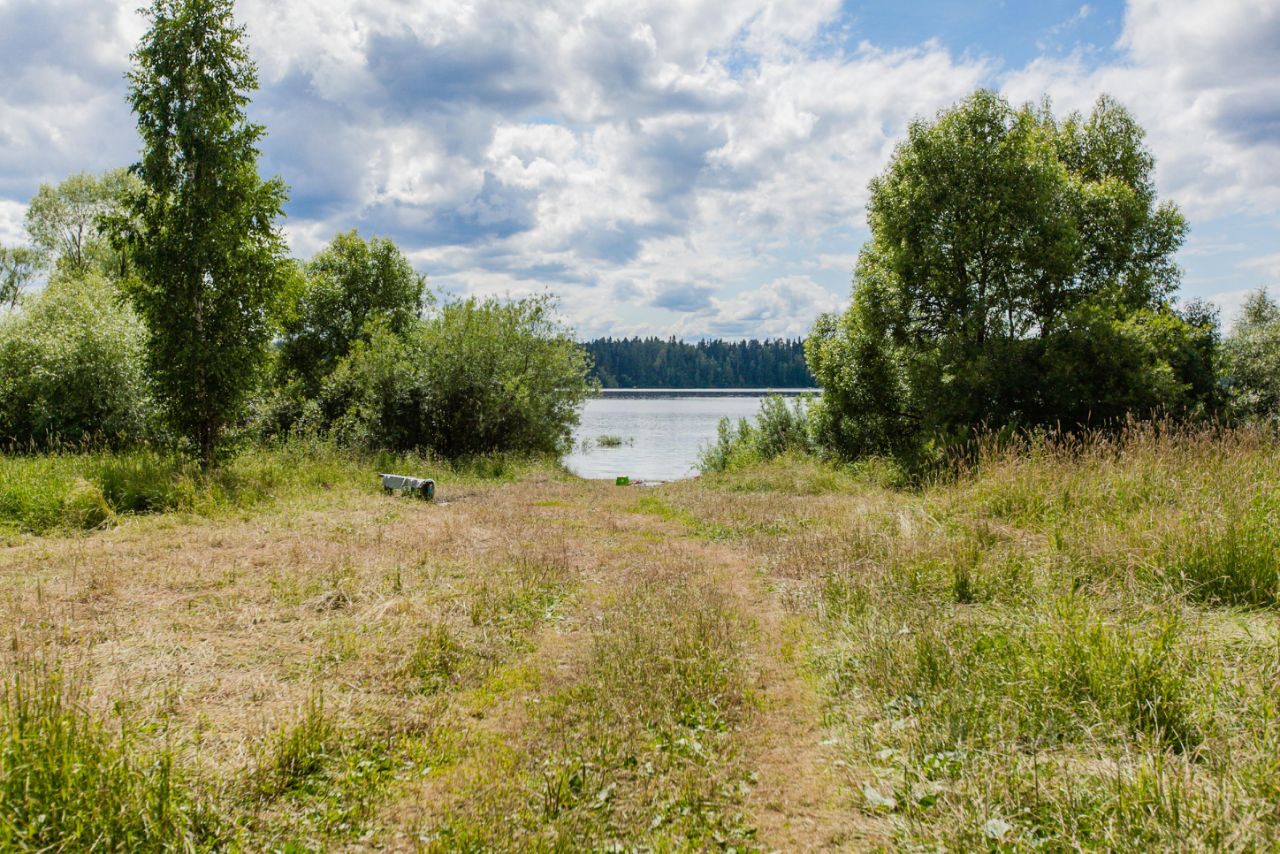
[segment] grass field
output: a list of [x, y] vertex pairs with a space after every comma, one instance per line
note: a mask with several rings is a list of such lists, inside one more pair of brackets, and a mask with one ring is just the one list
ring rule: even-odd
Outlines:
[[[1133, 434], [1123, 441], [991, 451], [960, 477], [917, 489], [896, 489], [806, 460], [787, 459], [650, 489], [576, 480], [553, 467], [491, 461], [462, 471], [437, 468], [438, 502], [382, 495], [372, 475], [380, 462], [307, 451], [249, 453], [213, 486], [161, 458], [0, 459], [0, 579], [5, 687], [0, 706], [0, 849], [51, 850], [788, 850], [1276, 850], [1280, 843], [1280, 446], [1263, 433]], [[173, 485], [175, 499], [130, 505], [121, 483]]]

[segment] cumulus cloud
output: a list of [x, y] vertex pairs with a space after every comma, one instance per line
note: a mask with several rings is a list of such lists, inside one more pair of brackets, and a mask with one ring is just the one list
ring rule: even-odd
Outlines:
[[17, 202], [6, 200], [0, 200], [0, 245], [6, 245], [24, 244], [28, 242], [24, 225], [25, 210], [26, 206]]
[[1280, 281], [1280, 253], [1273, 253], [1267, 255], [1256, 257], [1243, 262], [1241, 266], [1247, 269], [1254, 269], [1263, 271], [1264, 274], [1273, 279]]
[[1149, 134], [1149, 143], [1157, 155], [1158, 180], [1163, 193], [1174, 198], [1193, 218], [1208, 218], [1239, 209], [1273, 212], [1280, 208], [1280, 27], [1280, 5], [1263, 0], [1202, 3], [1195, 0], [1129, 0], [1119, 46], [1123, 52], [1120, 61], [1093, 67], [1082, 53], [1066, 59], [1040, 59], [1004, 79], [1005, 90], [1019, 99], [1036, 99], [1048, 92], [1059, 107], [1086, 110], [1101, 92], [1110, 93], [1131, 109]]
[[742, 292], [726, 299], [710, 298], [708, 306], [682, 319], [678, 325], [681, 333], [688, 338], [725, 337], [795, 338], [805, 335], [818, 314], [839, 309], [845, 302], [806, 276], [789, 276], [773, 280], [758, 288]]
[[[980, 85], [999, 85], [1015, 98], [1037, 98], [1047, 90], [1062, 107], [1085, 107], [1106, 90], [1136, 110], [1159, 157], [1161, 189], [1194, 215], [1280, 209], [1275, 46], [1280, 43], [1280, 9], [1260, 0], [1212, 4], [1131, 0], [1113, 62], [1083, 51], [1004, 72], [1000, 59], [930, 41], [898, 48], [829, 39], [833, 27], [858, 34], [837, 0], [552, 0], [538, 4], [498, 0], [237, 0], [263, 83], [250, 115], [269, 126], [262, 167], [291, 185], [287, 235], [296, 254], [310, 255], [338, 231], [353, 227], [395, 238], [434, 285], [454, 293], [515, 295], [553, 290], [581, 334], [795, 335], [844, 298], [864, 219], [867, 181], [883, 167], [909, 120], [949, 105]], [[133, 0], [0, 0], [0, 240], [40, 181], [132, 161], [136, 147], [122, 83], [129, 52], [144, 27]], [[1053, 34], [1058, 37], [1093, 13], [1086, 5]]]

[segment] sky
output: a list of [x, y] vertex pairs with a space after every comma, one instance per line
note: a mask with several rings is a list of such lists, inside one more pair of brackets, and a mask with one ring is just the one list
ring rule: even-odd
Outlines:
[[[769, 0], [418, 0], [236, 0], [261, 80], [249, 116], [268, 128], [259, 169], [290, 185], [285, 232], [294, 255], [307, 259], [341, 230], [392, 237], [435, 290], [457, 295], [512, 296], [551, 292], [579, 336], [775, 337], [804, 335], [818, 314], [847, 306], [854, 258], [868, 235], [864, 211], [870, 179], [883, 170], [911, 119], [931, 116], [980, 87], [995, 88], [1017, 103], [1049, 96], [1057, 113], [1088, 109], [1102, 92], [1118, 98], [1147, 130], [1161, 196], [1178, 204], [1192, 226], [1179, 260], [1184, 270], [1182, 296], [1214, 300], [1228, 325], [1249, 290], [1280, 285], [1280, 0], [1133, 0], [1129, 2]], [[42, 182], [133, 163], [139, 147], [123, 81], [131, 51], [146, 28], [136, 0], [0, 0], [0, 244], [21, 242], [26, 203]]]

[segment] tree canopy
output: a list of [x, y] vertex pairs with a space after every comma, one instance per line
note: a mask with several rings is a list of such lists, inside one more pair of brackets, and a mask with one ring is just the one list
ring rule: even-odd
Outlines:
[[813, 387], [814, 381], [804, 361], [803, 342], [799, 340], [732, 341], [708, 340], [692, 343], [654, 337], [636, 338], [603, 338], [590, 341], [584, 345], [593, 362], [593, 374], [604, 388], [791, 388]]
[[41, 267], [41, 260], [38, 251], [25, 246], [8, 247], [0, 246], [0, 306], [15, 307], [24, 288], [29, 284]]
[[1249, 295], [1238, 319], [1223, 345], [1223, 371], [1232, 410], [1238, 417], [1280, 419], [1280, 305], [1262, 289]]
[[242, 28], [234, 25], [232, 0], [155, 0], [148, 11], [151, 26], [135, 53], [129, 94], [144, 145], [142, 161], [133, 167], [143, 186], [128, 195], [130, 220], [120, 216], [114, 223], [138, 268], [128, 293], [149, 331], [148, 358], [152, 379], [174, 427], [193, 444], [203, 466], [212, 464], [228, 427], [235, 423], [254, 385], [272, 330], [270, 319], [290, 277], [284, 242], [276, 226], [286, 194], [282, 181], [260, 179], [257, 166], [262, 127], [247, 120], [245, 110], [257, 82]]
[[349, 351], [354, 341], [367, 337], [366, 325], [375, 321], [397, 334], [403, 334], [420, 315], [425, 291], [425, 277], [418, 275], [392, 240], [376, 237], [366, 241], [353, 230], [339, 235], [305, 266], [306, 283], [291, 317], [285, 323], [281, 349], [281, 366], [286, 376], [300, 379], [309, 397], [318, 393], [321, 381]]
[[1175, 206], [1157, 201], [1143, 131], [1124, 108], [1108, 97], [1100, 98], [1090, 115], [1055, 119], [1048, 105], [1014, 107], [993, 92], [981, 91], [930, 121], [914, 121], [884, 173], [871, 182], [868, 214], [871, 238], [861, 251], [854, 275], [853, 302], [846, 315], [820, 319], [806, 346], [809, 364], [825, 393], [814, 417], [826, 444], [845, 456], [918, 448], [927, 441], [959, 435], [978, 425], [1102, 424], [1131, 412], [1196, 411], [1212, 405], [1216, 388], [1212, 360], [1217, 320], [1200, 306], [1178, 313], [1170, 301], [1180, 277], [1173, 259], [1187, 228]]
[[113, 246], [105, 229], [108, 222], [120, 216], [129, 194], [139, 189], [139, 180], [125, 169], [115, 169], [98, 176], [82, 171], [56, 184], [42, 184], [28, 205], [25, 224], [33, 245], [55, 269], [73, 276], [84, 275], [92, 270], [111, 277], [122, 278], [127, 274], [127, 257]]

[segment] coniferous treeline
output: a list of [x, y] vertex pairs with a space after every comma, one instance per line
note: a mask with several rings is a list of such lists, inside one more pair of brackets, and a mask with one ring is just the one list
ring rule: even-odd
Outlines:
[[605, 338], [593, 340], [583, 345], [594, 361], [594, 375], [604, 388], [789, 388], [812, 387], [815, 382], [806, 365], [802, 340], [779, 339], [739, 341], [707, 340], [692, 344], [671, 339], [637, 337], [621, 339]]

